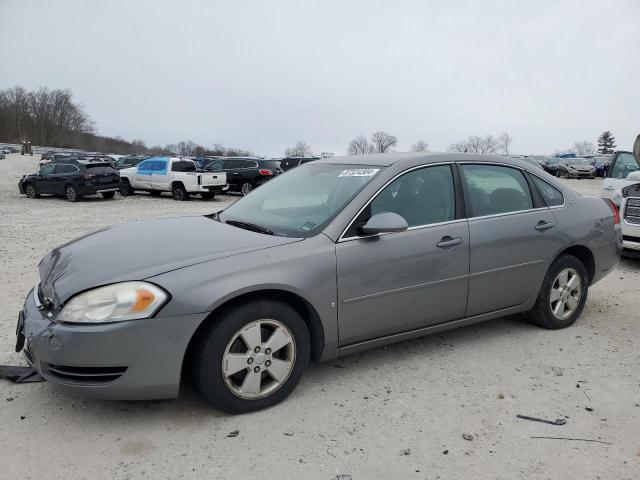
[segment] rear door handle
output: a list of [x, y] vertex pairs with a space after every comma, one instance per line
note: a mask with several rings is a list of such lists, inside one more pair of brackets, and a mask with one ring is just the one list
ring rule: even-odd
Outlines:
[[534, 228], [538, 231], [542, 231], [547, 230], [554, 227], [555, 223], [554, 222], [550, 222], [540, 221]]
[[460, 237], [453, 238], [449, 236], [446, 236], [442, 238], [440, 242], [436, 243], [436, 246], [440, 248], [446, 248], [461, 244], [463, 243], [463, 239], [464, 238]]

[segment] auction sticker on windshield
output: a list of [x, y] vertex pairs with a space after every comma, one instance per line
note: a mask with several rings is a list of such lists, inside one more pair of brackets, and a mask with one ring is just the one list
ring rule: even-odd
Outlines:
[[346, 169], [341, 172], [337, 177], [367, 177], [374, 176], [380, 169]]

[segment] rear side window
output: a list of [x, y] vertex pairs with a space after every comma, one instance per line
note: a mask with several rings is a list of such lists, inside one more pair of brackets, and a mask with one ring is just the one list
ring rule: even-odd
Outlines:
[[55, 169], [55, 173], [58, 174], [64, 174], [73, 173], [78, 171], [78, 168], [73, 165], [63, 164], [58, 164]]
[[521, 211], [533, 208], [532, 196], [525, 178], [520, 170], [513, 168], [495, 165], [460, 165], [461, 174], [466, 187], [465, 193], [468, 197], [471, 208], [471, 217], [475, 217]]
[[609, 176], [611, 178], [621, 179], [625, 179], [629, 173], [631, 173], [640, 169], [638, 163], [633, 155], [629, 153], [620, 153], [617, 157], [614, 163]]
[[216, 160], [205, 164], [204, 169], [208, 171], [218, 171], [223, 169], [224, 167], [224, 162], [221, 160]]
[[563, 194], [557, 189], [548, 183], [534, 175], [529, 175], [542, 195], [545, 201], [549, 207], [562, 205], [564, 202]]
[[177, 161], [172, 164], [172, 171], [177, 172], [191, 172], [196, 171], [196, 166], [193, 162], [187, 161]]

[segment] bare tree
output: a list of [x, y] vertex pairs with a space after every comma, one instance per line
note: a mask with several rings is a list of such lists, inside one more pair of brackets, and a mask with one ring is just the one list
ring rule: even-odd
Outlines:
[[361, 135], [351, 141], [347, 149], [347, 153], [354, 155], [360, 155], [370, 153], [372, 152], [373, 146], [368, 142], [367, 138]]
[[389, 152], [390, 148], [397, 145], [397, 138], [393, 135], [387, 133], [383, 131], [373, 132], [371, 140], [374, 148], [376, 152], [380, 153], [384, 153]]
[[492, 154], [497, 152], [501, 146], [501, 142], [491, 135], [486, 135], [485, 137], [475, 136], [469, 136], [466, 141], [460, 141], [450, 145], [449, 147], [449, 151], [474, 154]]
[[510, 153], [510, 146], [512, 142], [512, 137], [509, 133], [505, 132], [503, 132], [498, 138], [502, 150], [505, 155], [509, 155]]
[[585, 141], [576, 142], [574, 145], [574, 148], [578, 156], [588, 156], [595, 155], [597, 151], [596, 145], [593, 143], [585, 140]]
[[312, 151], [310, 146], [304, 141], [298, 141], [295, 146], [285, 149], [284, 154], [288, 157], [304, 157], [312, 155]]
[[411, 150], [414, 152], [424, 152], [428, 151], [428, 145], [425, 141], [421, 140], [419, 140], [416, 144], [412, 145]]

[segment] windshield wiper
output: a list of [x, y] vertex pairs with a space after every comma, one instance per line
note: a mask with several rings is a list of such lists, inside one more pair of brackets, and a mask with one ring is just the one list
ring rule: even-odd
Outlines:
[[275, 232], [268, 228], [255, 224], [241, 221], [233, 220], [226, 220], [225, 223], [234, 226], [248, 230], [260, 233], [271, 235], [276, 235]]

